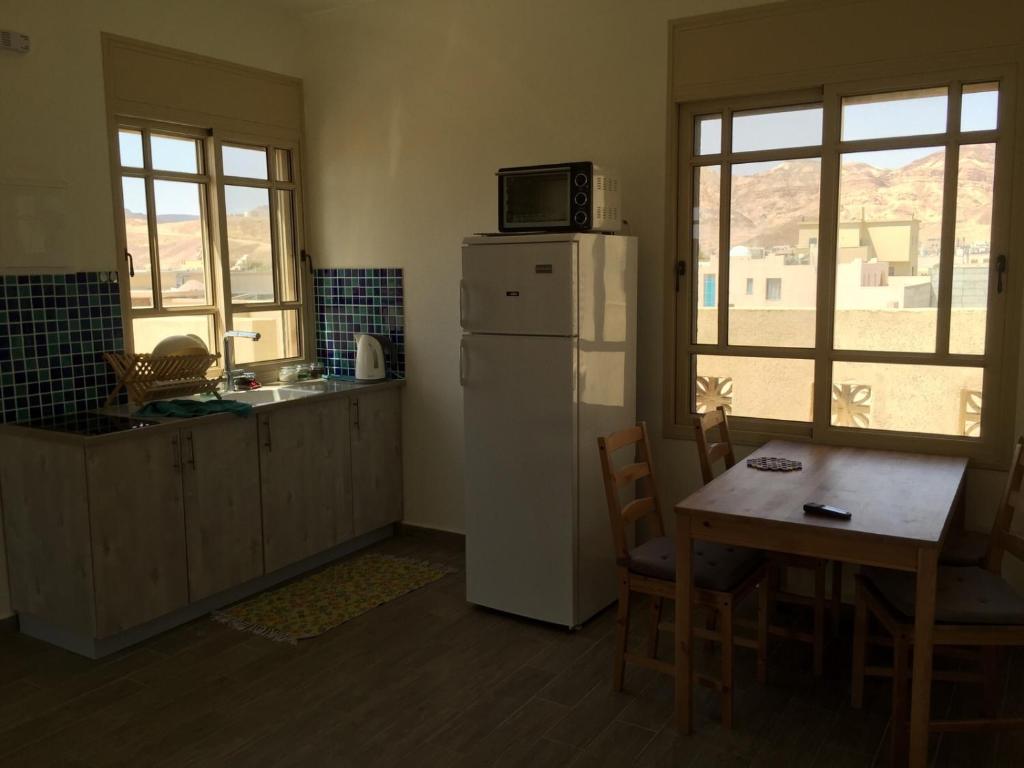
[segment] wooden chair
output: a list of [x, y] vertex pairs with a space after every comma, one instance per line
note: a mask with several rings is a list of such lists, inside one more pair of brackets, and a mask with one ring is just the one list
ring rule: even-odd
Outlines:
[[[808, 643], [813, 647], [813, 672], [820, 676], [823, 670], [826, 603], [826, 581], [828, 561], [810, 557], [778, 553], [772, 556], [774, 563], [770, 576], [769, 603], [777, 600], [805, 605], [813, 608], [813, 632], [807, 633], [788, 627], [771, 625], [769, 631], [773, 635]], [[727, 469], [736, 463], [725, 407], [719, 406], [716, 410], [693, 416], [695, 436], [703, 481], [708, 484], [715, 476], [714, 465], [721, 459]], [[815, 585], [814, 597], [810, 598], [781, 590], [778, 586], [785, 568], [809, 570], [813, 573]], [[831, 609], [833, 627], [837, 628], [841, 610], [842, 564], [834, 561], [832, 570]], [[717, 440], [712, 436], [717, 429]]]
[[[606, 437], [598, 437], [598, 442], [618, 571], [619, 587], [613, 678], [614, 690], [622, 690], [626, 662], [675, 676], [675, 664], [657, 659], [658, 632], [673, 625], [661, 623], [662, 602], [675, 598], [675, 541], [666, 534], [657, 492], [652, 458], [646, 425], [642, 423]], [[721, 643], [721, 671], [718, 679], [696, 674], [697, 680], [718, 690], [721, 695], [721, 719], [724, 727], [731, 727], [733, 715], [733, 658], [735, 646], [751, 648], [757, 652], [757, 679], [763, 683], [766, 674], [767, 628], [767, 594], [765, 589], [758, 590], [759, 596], [756, 639], [735, 635], [735, 605], [762, 584], [767, 572], [763, 554], [753, 550], [698, 541], [694, 543], [694, 605], [712, 612], [718, 617], [718, 630], [695, 630], [694, 636]], [[646, 594], [651, 597], [646, 656], [627, 651], [632, 593]], [[629, 527], [641, 520], [646, 521], [650, 538], [642, 544], [630, 547]], [[634, 447], [635, 459], [616, 469], [612, 457], [618, 450]], [[636, 497], [624, 504], [621, 499], [622, 490], [635, 485]]]
[[[1001, 650], [1008, 646], [1024, 646], [1024, 599], [1000, 576], [1004, 557], [1008, 553], [1024, 563], [1024, 537], [1011, 531], [1014, 512], [1021, 503], [1024, 483], [1024, 438], [1020, 438], [1015, 448], [1008, 481], [989, 537], [988, 556], [985, 566], [940, 566], [938, 571], [934, 639], [937, 654], [942, 648], [959, 651], [955, 646], [970, 646], [980, 648], [981, 671], [936, 671], [933, 679], [983, 683], [985, 687], [985, 719], [942, 721], [930, 721], [932, 731], [974, 731], [1024, 728], [1024, 718], [998, 718]], [[893, 681], [892, 703], [894, 763], [905, 753], [908, 710], [909, 655], [914, 640], [915, 574], [868, 568], [857, 577], [853, 664], [852, 705], [857, 708], [862, 707], [865, 676], [891, 677]], [[870, 616], [875, 617], [892, 637], [893, 664], [890, 668], [865, 666]]]

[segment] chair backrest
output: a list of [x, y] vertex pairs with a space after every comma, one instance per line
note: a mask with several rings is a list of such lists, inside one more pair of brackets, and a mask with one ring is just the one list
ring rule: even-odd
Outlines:
[[[628, 527], [641, 519], [648, 519], [652, 536], [664, 536], [664, 526], [657, 494], [652, 457], [646, 424], [642, 422], [636, 426], [617, 432], [606, 437], [598, 437], [598, 445], [616, 556], [620, 565], [628, 559]], [[611, 456], [620, 449], [634, 447], [634, 460], [616, 470]], [[636, 484], [636, 497], [623, 506], [620, 496], [621, 489], [630, 484]]]
[[1020, 437], [1015, 447], [1006, 487], [997, 512], [991, 533], [987, 565], [988, 569], [997, 573], [1001, 571], [1004, 553], [1010, 553], [1024, 564], [1024, 537], [1012, 531], [1013, 518], [1016, 511], [1024, 502], [1022, 498], [1022, 487], [1024, 487], [1024, 437]]
[[[735, 465], [735, 456], [728, 424], [728, 418], [724, 406], [719, 406], [716, 410], [693, 416], [695, 436], [703, 481], [706, 484], [714, 478], [714, 463], [720, 459], [724, 460], [726, 469]], [[717, 427], [718, 439], [713, 441], [711, 434]]]

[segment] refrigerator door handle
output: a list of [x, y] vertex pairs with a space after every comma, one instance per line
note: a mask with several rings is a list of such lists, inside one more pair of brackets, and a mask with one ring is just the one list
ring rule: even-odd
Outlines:
[[459, 375], [460, 385], [464, 387], [466, 383], [465, 350], [465, 339], [460, 340], [459, 359]]
[[460, 327], [464, 329], [465, 327], [465, 313], [464, 308], [466, 291], [465, 290], [465, 279], [460, 279], [459, 290], [459, 309]]

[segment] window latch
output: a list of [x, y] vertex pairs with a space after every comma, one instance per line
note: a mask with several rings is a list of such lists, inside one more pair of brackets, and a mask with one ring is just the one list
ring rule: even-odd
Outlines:
[[300, 259], [306, 263], [310, 276], [314, 273], [313, 262], [311, 254], [304, 250], [300, 251]]
[[126, 248], [125, 253], [125, 258], [128, 263], [129, 267], [129, 277], [135, 277], [134, 261], [133, 256]]
[[680, 279], [685, 276], [686, 270], [686, 262], [682, 260], [677, 260], [675, 267], [675, 289], [678, 294], [680, 287]]
[[1001, 254], [997, 257], [996, 262], [997, 284], [997, 293], [1003, 293], [1004, 289], [1004, 276], [1007, 270], [1006, 261], [1006, 256]]

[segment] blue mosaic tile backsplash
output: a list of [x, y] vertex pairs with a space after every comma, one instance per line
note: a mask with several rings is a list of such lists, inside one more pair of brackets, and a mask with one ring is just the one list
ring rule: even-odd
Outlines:
[[323, 363], [326, 373], [344, 376], [355, 376], [355, 334], [369, 333], [389, 338], [392, 346], [388, 373], [391, 377], [404, 378], [405, 372], [403, 273], [401, 269], [387, 268], [345, 268], [341, 269], [317, 269], [314, 274], [317, 358]]
[[120, 301], [116, 272], [86, 272], [73, 274], [0, 276], [0, 422], [24, 421], [94, 408], [101, 405], [116, 384], [116, 378], [102, 356], [103, 351], [124, 351]]

